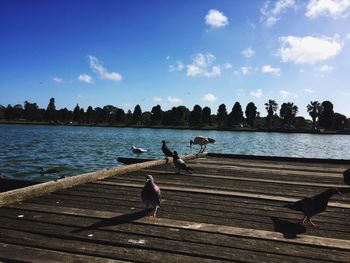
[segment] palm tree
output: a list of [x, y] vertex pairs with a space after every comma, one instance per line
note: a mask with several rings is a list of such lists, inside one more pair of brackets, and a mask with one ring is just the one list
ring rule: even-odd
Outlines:
[[272, 117], [277, 110], [278, 106], [278, 105], [275, 100], [270, 100], [266, 103], [265, 104], [265, 109], [266, 109], [268, 113], [267, 118], [268, 127], [271, 128], [272, 122]]
[[307, 105], [307, 110], [312, 119], [313, 126], [312, 129], [315, 130], [316, 128], [316, 120], [319, 116], [321, 111], [321, 104], [317, 101], [311, 101], [310, 104]]
[[298, 107], [293, 103], [289, 102], [287, 103], [283, 103], [280, 110], [280, 116], [282, 119], [284, 123], [288, 125], [288, 127], [291, 127], [291, 125], [298, 111]]

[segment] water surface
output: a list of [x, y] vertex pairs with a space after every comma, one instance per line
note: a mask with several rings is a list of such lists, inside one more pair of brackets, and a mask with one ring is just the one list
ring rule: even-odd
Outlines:
[[[350, 159], [350, 135], [325, 135], [251, 132], [210, 131], [132, 128], [86, 127], [64, 126], [18, 125], [0, 125], [0, 166], [3, 176], [20, 179], [39, 180], [51, 180], [63, 176], [71, 176], [121, 165], [116, 161], [116, 157], [136, 157], [129, 148], [133, 145], [147, 149], [149, 151], [139, 157], [146, 158], [164, 158], [161, 149], [161, 140], [166, 140], [171, 149], [175, 149], [181, 154], [195, 153], [199, 150], [199, 146], [195, 146], [190, 150], [189, 141], [196, 136], [201, 135], [212, 137], [218, 141], [214, 144], [208, 145], [207, 150], [209, 152], [293, 157]], [[40, 176], [37, 171], [40, 166], [47, 168], [54, 167], [62, 171], [56, 174], [48, 174], [44, 176]]]

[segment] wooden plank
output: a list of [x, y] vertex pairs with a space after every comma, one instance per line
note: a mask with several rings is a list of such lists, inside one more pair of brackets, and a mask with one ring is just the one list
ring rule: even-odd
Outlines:
[[[220, 190], [201, 188], [176, 187], [172, 186], [162, 186], [162, 189], [165, 190], [177, 191], [195, 193], [202, 193], [219, 195], [234, 196], [238, 196], [243, 197], [260, 199], [273, 200], [285, 202], [294, 202], [300, 199], [290, 197], [286, 197], [273, 195], [261, 194], [256, 194], [243, 192], [231, 191]], [[120, 182], [102, 181], [96, 181], [95, 184], [102, 184], [120, 186], [125, 186], [129, 187], [142, 188], [144, 184], [124, 183]], [[329, 202], [327, 206], [333, 207], [350, 209], [350, 204], [346, 204], [338, 202]]]
[[[314, 183], [299, 181], [274, 180], [268, 179], [251, 178], [236, 176], [226, 176], [214, 175], [198, 173], [194, 173], [190, 176], [195, 177], [201, 177], [219, 179], [236, 180], [243, 181], [262, 182], [266, 183], [283, 184], [293, 185], [308, 186], [317, 186], [327, 188], [339, 188], [344, 187], [344, 184], [340, 184], [318, 183]], [[173, 173], [163, 170], [147, 169], [146, 171], [151, 173], [155, 173], [168, 174], [168, 175], [173, 174]]]
[[[181, 220], [174, 220], [162, 218], [141, 218], [133, 220], [134, 223], [140, 223], [183, 229], [189, 229], [195, 231], [201, 231], [213, 233], [218, 233], [228, 235], [245, 237], [283, 242], [294, 244], [298, 244], [339, 249], [350, 251], [350, 240], [346, 240], [313, 236], [299, 234], [297, 239], [285, 239], [282, 233], [261, 230], [241, 228], [203, 223], [185, 221]], [[57, 213], [61, 214], [85, 216], [87, 217], [110, 218], [120, 217], [122, 221], [123, 214], [107, 211], [101, 211], [64, 207], [62, 207], [58, 210], [56, 206], [40, 205], [28, 205], [23, 203], [21, 204], [14, 204], [7, 206], [13, 208], [24, 209], [26, 208], [30, 210]]]
[[111, 263], [115, 263], [132, 262], [128, 261], [115, 260], [110, 258], [89, 256], [79, 254], [75, 254], [39, 248], [32, 247], [0, 242], [0, 260], [7, 262], [19, 261], [24, 262], [72, 262], [83, 263], [88, 262], [103, 263], [107, 262]]
[[[9, 203], [21, 201], [30, 198], [46, 194], [63, 189], [77, 185], [98, 180], [109, 177], [123, 174], [134, 171], [158, 165], [165, 164], [166, 160], [162, 159], [143, 163], [132, 164], [127, 166], [121, 167], [116, 167], [100, 171], [82, 174], [77, 176], [70, 177], [58, 180], [30, 186], [23, 188], [5, 192], [0, 194], [0, 207], [4, 205]], [[193, 155], [183, 156], [182, 158], [186, 160], [205, 156], [205, 153], [200, 155]], [[170, 159], [169, 162], [173, 162]]]

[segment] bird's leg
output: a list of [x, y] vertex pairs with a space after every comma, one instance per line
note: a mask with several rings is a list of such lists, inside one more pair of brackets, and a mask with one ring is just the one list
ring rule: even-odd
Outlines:
[[182, 169], [178, 168], [178, 170], [177, 174], [180, 174], [180, 170]]
[[205, 151], [206, 147], [206, 145], [204, 145], [204, 150], [203, 148], [202, 153]]
[[167, 156], [165, 159], [166, 159], [166, 164], [168, 164], [169, 160]]
[[154, 218], [156, 217], [156, 213], [159, 207], [158, 204], [154, 210], [153, 215], [150, 216]]
[[304, 216], [303, 219], [302, 218], [299, 222], [303, 224], [307, 224], [307, 220], [308, 222], [307, 217], [308, 216]]
[[310, 226], [312, 226], [314, 228], [319, 229], [320, 227], [320, 225], [313, 223], [309, 217], [308, 221]]

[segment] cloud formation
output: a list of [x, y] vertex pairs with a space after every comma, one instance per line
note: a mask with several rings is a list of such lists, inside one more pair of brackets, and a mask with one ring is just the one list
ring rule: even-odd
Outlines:
[[255, 91], [251, 91], [250, 94], [251, 95], [254, 97], [259, 98], [263, 95], [263, 93], [261, 89], [256, 89]]
[[262, 15], [261, 16], [260, 20], [267, 26], [271, 26], [277, 23], [277, 22], [280, 18], [281, 14], [286, 10], [290, 8], [296, 8], [296, 4], [295, 0], [279, 0], [270, 5], [271, 1], [266, 1], [264, 5], [260, 10]]
[[90, 62], [90, 66], [93, 71], [99, 74], [100, 78], [103, 79], [111, 80], [117, 82], [121, 81], [122, 80], [122, 76], [120, 73], [116, 72], [110, 72], [100, 63], [98, 59], [94, 56], [89, 55], [88, 57]]
[[324, 65], [323, 65], [319, 67], [319, 71], [324, 72], [329, 72], [334, 70], [334, 67], [330, 66], [326, 64]]
[[187, 65], [187, 76], [192, 76], [190, 77], [199, 76], [212, 77], [221, 75], [221, 67], [218, 65], [211, 65], [216, 61], [216, 57], [210, 53], [205, 54], [199, 53], [192, 56], [192, 64]]
[[181, 61], [177, 61], [175, 64], [171, 65], [169, 65], [169, 71], [171, 72], [178, 71], [182, 71], [184, 69], [184, 65]]
[[218, 98], [214, 95], [212, 93], [209, 93], [205, 94], [202, 98], [202, 100], [209, 102], [212, 102], [217, 100]]
[[221, 12], [215, 9], [211, 9], [205, 17], [205, 21], [207, 25], [208, 25], [212, 28], [219, 28], [228, 25], [228, 18]]
[[59, 77], [54, 77], [53, 80], [55, 83], [59, 84], [63, 82], [63, 79]]
[[84, 82], [90, 84], [92, 83], [92, 77], [86, 74], [81, 74], [80, 76], [79, 74], [78, 80], [82, 82]]
[[281, 58], [283, 62], [293, 62], [296, 64], [311, 64], [325, 60], [326, 60], [337, 55], [341, 52], [343, 43], [339, 42], [337, 35], [333, 38], [323, 37], [314, 37], [310, 36], [302, 37], [290, 36], [285, 37], [280, 37], [279, 40], [281, 43], [281, 47], [278, 51], [278, 54]]
[[293, 97], [295, 98], [299, 96], [296, 94], [294, 94], [288, 91], [284, 90], [280, 90], [280, 92], [279, 92], [282, 97], [282, 98], [286, 99], [286, 98], [294, 96]]
[[271, 74], [276, 76], [280, 76], [281, 71], [280, 68], [273, 68], [273, 67], [269, 65], [265, 65], [261, 68], [261, 72], [267, 74]]
[[305, 14], [305, 15], [310, 18], [315, 18], [320, 16], [324, 16], [331, 17], [335, 19], [341, 17], [345, 17], [349, 15], [350, 9], [350, 0], [310, 0], [307, 6], [307, 10]]
[[167, 99], [169, 103], [171, 103], [173, 105], [181, 105], [183, 101], [179, 98], [175, 97], [168, 97]]
[[248, 48], [246, 49], [245, 49], [241, 52], [244, 57], [249, 58], [255, 55], [255, 51], [253, 49], [249, 48]]

